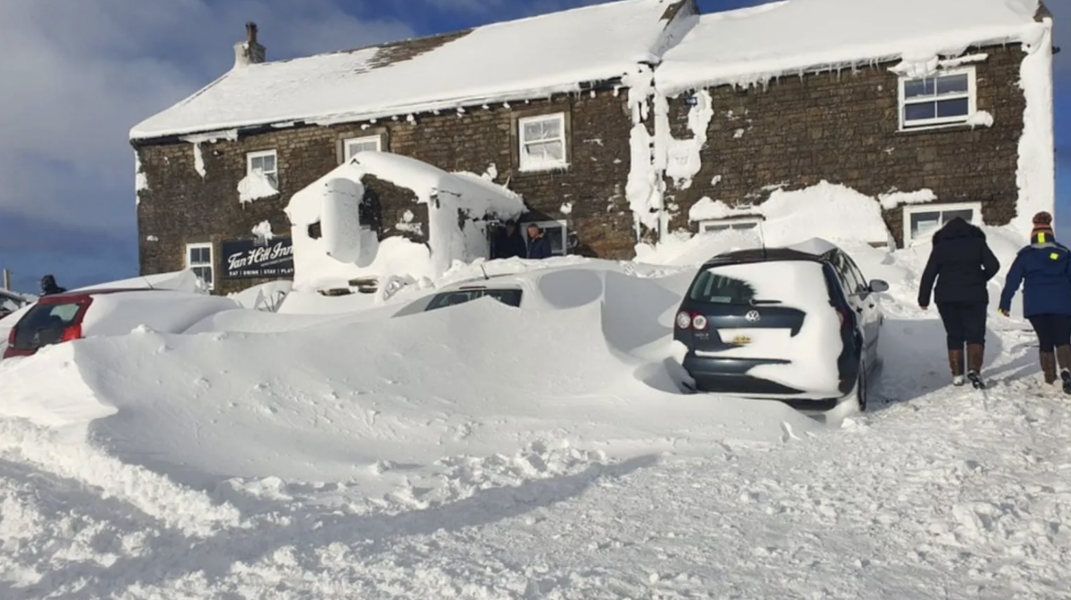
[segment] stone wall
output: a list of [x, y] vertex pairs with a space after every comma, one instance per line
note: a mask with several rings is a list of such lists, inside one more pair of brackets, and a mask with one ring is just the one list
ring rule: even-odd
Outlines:
[[[993, 114], [993, 127], [958, 126], [924, 131], [899, 131], [898, 77], [888, 70], [892, 63], [832, 73], [785, 77], [769, 83], [767, 88], [736, 89], [727, 86], [710, 89], [715, 113], [708, 127], [708, 140], [701, 152], [702, 167], [689, 190], [677, 190], [668, 182], [667, 200], [681, 206], [670, 227], [696, 229], [696, 224], [688, 222], [688, 209], [704, 196], [731, 204], [750, 204], [766, 199], [772, 185], [792, 189], [813, 185], [824, 179], [875, 197], [894, 188], [907, 192], [929, 187], [941, 202], [981, 201], [986, 223], [1004, 225], [1016, 216], [1018, 141], [1023, 129], [1024, 95], [1017, 85], [1023, 53], [1017, 45], [977, 50], [988, 54], [987, 60], [975, 64], [977, 83], [977, 108]], [[688, 107], [683, 96], [670, 101], [670, 120], [675, 138], [692, 137], [687, 128]], [[885, 211], [885, 220], [898, 243], [902, 243], [902, 209]]]
[[[380, 134], [383, 150], [419, 159], [448, 171], [470, 171], [481, 175], [494, 163], [498, 182], [521, 194], [532, 210], [527, 220], [565, 220], [574, 242], [573, 253], [610, 258], [630, 258], [634, 244], [633, 221], [623, 192], [629, 169], [629, 130], [631, 125], [626, 92], [609, 90], [562, 96], [506, 106], [471, 107], [462, 114], [453, 112], [372, 123], [267, 130], [237, 139], [200, 144], [205, 174], [203, 178], [195, 168], [194, 145], [186, 142], [135, 145], [149, 189], [140, 191], [138, 210], [140, 264], [143, 275], [185, 268], [185, 244], [213, 241], [218, 273], [220, 240], [252, 238], [251, 229], [263, 220], [269, 220], [276, 235], [289, 235], [290, 225], [283, 211], [291, 195], [321, 177], [342, 162], [342, 139]], [[525, 173], [518, 170], [517, 120], [525, 116], [559, 112], [566, 113], [569, 168]], [[246, 153], [274, 149], [277, 153], [280, 195], [240, 204], [237, 184], [246, 174]], [[395, 228], [406, 210], [412, 210], [416, 222], [426, 220], [426, 210], [413, 204], [412, 195], [375, 181], [369, 187], [377, 194], [380, 207], [379, 224], [382, 235], [411, 234]], [[226, 281], [217, 276], [217, 290], [226, 293], [252, 286], [257, 280]], [[571, 204], [571, 210], [561, 211], [564, 204]]]

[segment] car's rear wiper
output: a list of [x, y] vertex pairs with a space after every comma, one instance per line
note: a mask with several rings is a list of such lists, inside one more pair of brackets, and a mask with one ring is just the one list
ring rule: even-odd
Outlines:
[[750, 304], [755, 306], [762, 305], [773, 305], [782, 304], [783, 302], [779, 300], [768, 300], [754, 299], [750, 301]]

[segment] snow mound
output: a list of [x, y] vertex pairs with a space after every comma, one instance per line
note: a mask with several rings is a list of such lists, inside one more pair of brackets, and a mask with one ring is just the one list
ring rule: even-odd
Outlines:
[[[683, 279], [636, 278], [615, 272], [583, 269], [546, 272], [533, 284], [556, 309], [517, 310], [487, 299], [399, 319], [362, 320], [357, 316], [290, 328], [287, 333], [207, 333], [196, 335], [165, 335], [147, 331], [126, 337], [89, 339], [62, 347], [72, 371], [91, 394], [59, 395], [24, 416], [40, 424], [54, 424], [65, 414], [88, 419], [93, 438], [114, 456], [205, 490], [226, 479], [277, 477], [287, 481], [357, 481], [387, 494], [399, 483], [399, 473], [379, 474], [377, 464], [409, 465], [406, 477], [433, 477], [443, 456], [485, 456], [513, 446], [563, 439], [578, 448], [626, 457], [666, 436], [780, 443], [785, 422], [800, 432], [820, 426], [779, 403], [749, 403], [682, 394], [672, 383], [682, 375], [672, 370], [671, 324]], [[19, 367], [25, 377], [41, 376], [62, 364], [53, 351], [23, 360]], [[278, 324], [295, 316], [263, 313]]]

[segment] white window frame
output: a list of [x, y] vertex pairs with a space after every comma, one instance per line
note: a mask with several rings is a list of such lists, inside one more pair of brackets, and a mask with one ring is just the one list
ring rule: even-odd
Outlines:
[[264, 175], [268, 177], [274, 188], [279, 191], [279, 168], [277, 151], [273, 149], [262, 151], [250, 152], [246, 154], [247, 162], [247, 175], [252, 174], [254, 170], [253, 165], [253, 161], [258, 158], [272, 157], [274, 162], [275, 170], [268, 172], [263, 172]]
[[[517, 119], [518, 167], [521, 172], [534, 172], [565, 168], [569, 166], [569, 150], [567, 142], [566, 117], [564, 112], [536, 115]], [[562, 145], [562, 160], [553, 162], [544, 162], [536, 165], [526, 164], [526, 156], [525, 147], [531, 143], [546, 143], [555, 139], [529, 141], [525, 139], [525, 125], [535, 122], [548, 121], [553, 121], [559, 122], [561, 132], [560, 141]]]
[[[210, 243], [188, 243], [185, 247], [185, 263], [187, 269], [202, 268], [208, 268], [211, 274], [211, 281], [207, 281], [201, 280], [208, 286], [209, 290], [214, 290], [217, 271], [215, 261], [214, 244]], [[191, 259], [191, 251], [195, 249], [207, 249], [209, 252], [209, 261], [206, 263], [200, 262], [195, 264]], [[202, 276], [198, 275], [199, 279]]]
[[555, 251], [552, 245], [551, 250], [551, 256], [566, 256], [569, 252], [568, 226], [566, 220], [549, 220], [545, 221], [529, 221], [518, 224], [520, 232], [525, 242], [526, 250], [530, 241], [527, 232], [528, 226], [534, 224], [544, 231], [544, 236], [547, 228], [561, 228], [562, 249], [560, 253]]
[[[969, 66], [960, 68], [940, 70], [928, 77], [923, 78], [906, 76], [900, 76], [898, 87], [898, 103], [899, 123], [901, 131], [912, 131], [966, 124], [977, 113], [977, 78], [975, 66]], [[968, 75], [968, 89], [966, 93], [959, 93], [909, 100], [905, 96], [905, 87], [907, 83], [921, 79], [936, 79], [964, 74]], [[913, 120], [907, 122], [905, 112], [906, 106], [910, 104], [919, 104], [932, 103], [938, 100], [959, 99], [965, 98], [969, 101], [967, 114], [961, 116]]]
[[342, 146], [343, 162], [347, 162], [352, 158], [354, 153], [350, 153], [350, 144], [363, 144], [373, 142], [375, 146], [374, 151], [382, 151], [382, 135], [372, 135], [370, 136], [365, 136], [342, 139]]
[[756, 226], [753, 228], [748, 228], [746, 230], [757, 229], [763, 220], [761, 217], [739, 217], [741, 218], [721, 219], [711, 219], [698, 221], [698, 229], [700, 233], [706, 232], [712, 227], [728, 227], [733, 230], [733, 225], [752, 224]]
[[[932, 203], [908, 205], [903, 205], [902, 210], [903, 234], [904, 248], [919, 243], [924, 243], [932, 238], [932, 232], [919, 238], [912, 237], [911, 230], [912, 217], [917, 214], [930, 213], [940, 213], [963, 210], [973, 210], [973, 216], [970, 222], [979, 226], [983, 225], [982, 216], [982, 204], [978, 202], [966, 202], [962, 203]], [[943, 214], [938, 229], [945, 224]]]

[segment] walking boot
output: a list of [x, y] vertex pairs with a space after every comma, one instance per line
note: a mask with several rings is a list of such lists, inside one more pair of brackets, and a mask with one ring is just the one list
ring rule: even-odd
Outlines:
[[1056, 357], [1054, 353], [1050, 352], [1040, 352], [1039, 354], [1042, 371], [1045, 383], [1049, 385], [1054, 384], [1057, 378], [1057, 374]]
[[1071, 345], [1064, 345], [1056, 347], [1056, 357], [1059, 363], [1060, 373], [1060, 377], [1062, 384], [1063, 391], [1067, 394], [1071, 394]]
[[980, 374], [984, 360], [984, 352], [985, 348], [983, 344], [967, 344], [966, 360], [967, 366], [967, 377], [976, 389], [984, 389], [986, 386]]
[[948, 358], [954, 386], [961, 386], [965, 383], [964, 378], [964, 351], [961, 349], [950, 349], [948, 352]]

